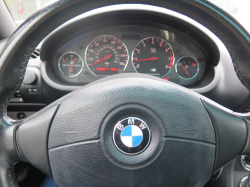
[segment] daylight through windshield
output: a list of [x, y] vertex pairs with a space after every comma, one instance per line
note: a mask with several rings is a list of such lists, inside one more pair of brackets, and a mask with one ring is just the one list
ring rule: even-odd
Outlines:
[[[26, 19], [32, 14], [39, 9], [55, 1], [56, 0], [4, 0], [7, 5], [8, 8], [12, 15], [13, 19], [14, 19], [17, 26], [18, 26]], [[244, 0], [236, 0], [238, 1], [232, 0], [209, 0], [212, 2], [221, 7], [227, 11], [231, 14], [249, 31], [250, 31], [250, 23], [248, 19], [249, 15], [249, 9], [250, 1]]]

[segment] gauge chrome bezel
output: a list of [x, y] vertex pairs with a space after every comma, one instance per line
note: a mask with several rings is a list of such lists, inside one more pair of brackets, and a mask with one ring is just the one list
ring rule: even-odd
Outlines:
[[[157, 38], [165, 41], [170, 47], [172, 51], [173, 55], [173, 61], [172, 66], [167, 73], [162, 76], [159, 76], [162, 78], [169, 74], [173, 67], [174, 67], [175, 63], [175, 56], [174, 51], [172, 47], [168, 41], [160, 37], [152, 36], [151, 37], [147, 37], [139, 41], [134, 48], [132, 52], [131, 58], [131, 62], [133, 67], [137, 74], [138, 73], [139, 73], [134, 66], [133, 62], [133, 58], [134, 52], [137, 46], [143, 41], [150, 38]], [[142, 73], [145, 74], [155, 76], [157, 75], [155, 75], [146, 73]]]
[[[179, 59], [175, 65], [175, 69], [176, 73], [181, 79], [185, 80], [189, 80], [193, 79], [198, 75], [199, 71], [199, 63], [197, 59], [191, 56], [183, 56], [180, 58]], [[197, 70], [196, 74], [192, 77], [188, 78], [183, 78], [183, 77], [179, 75], [177, 68], [177, 66], [180, 60], [184, 58], [187, 58], [185, 57], [192, 58], [196, 61], [197, 65]]]
[[242, 155], [240, 159], [241, 164], [244, 169], [249, 172], [250, 172], [250, 164], [247, 163], [245, 159], [245, 157], [248, 157], [246, 155]]
[[[89, 47], [90, 44], [97, 39], [101, 37], [112, 37], [116, 38], [116, 39], [121, 41], [125, 48], [127, 52], [127, 60], [126, 64], [123, 69], [121, 73], [122, 73], [124, 72], [128, 65], [129, 61], [129, 52], [127, 47], [123, 41], [117, 37], [116, 36], [108, 35], [101, 35], [97, 37], [96, 37], [92, 40], [91, 41], [87, 46], [85, 50], [85, 62], [87, 67], [91, 73], [95, 76], [104, 76], [102, 77], [108, 76], [112, 76], [110, 75], [96, 75], [91, 69], [88, 64], [88, 62], [86, 58], [87, 58], [87, 51]], [[116, 73], [119, 74], [120, 74], [120, 73]]]
[[[84, 62], [81, 56], [75, 52], [70, 51], [68, 52], [67, 52], [61, 55], [61, 56], [58, 61], [58, 67], [59, 71], [65, 76], [70, 77], [72, 77], [70, 78], [78, 76], [83, 70], [84, 66]], [[65, 55], [70, 53], [72, 53], [76, 55], [81, 59], [82, 63], [82, 67], [80, 71], [76, 74], [71, 76], [69, 75], [65, 75], [63, 71], [61, 69], [60, 64], [61, 58]]]

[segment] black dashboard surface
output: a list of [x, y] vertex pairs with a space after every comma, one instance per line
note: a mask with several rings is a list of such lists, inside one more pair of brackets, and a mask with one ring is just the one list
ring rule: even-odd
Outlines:
[[[42, 103], [46, 105], [52, 102], [70, 92], [96, 80], [106, 77], [110, 72], [106, 72], [110, 69], [115, 68], [113, 73], [144, 73], [154, 75], [184, 86], [209, 98], [226, 107], [235, 111], [244, 111], [250, 104], [250, 99], [248, 90], [240, 83], [233, 68], [232, 61], [226, 48], [218, 38], [206, 28], [199, 24], [189, 19], [175, 13], [166, 11], [157, 13], [157, 11], [145, 10], [141, 7], [137, 10], [126, 9], [126, 5], [122, 11], [112, 11], [108, 8], [100, 13], [100, 10], [95, 10], [96, 14], [89, 16], [81, 15], [63, 24], [47, 36], [40, 47], [40, 58], [33, 59], [29, 61], [28, 69], [35, 72], [38, 78], [36, 83], [32, 85], [23, 84], [21, 88], [21, 98], [16, 99], [12, 102], [18, 102], [20, 106], [24, 104], [29, 106], [35, 102]], [[112, 45], [116, 45], [113, 52], [109, 51], [104, 54], [95, 56], [87, 55], [87, 48], [96, 42], [100, 45], [90, 49], [92, 54], [101, 53], [107, 49], [110, 50]], [[152, 38], [155, 38], [154, 42], [159, 46], [155, 47], [149, 47], [148, 50], [143, 49], [143, 41], [150, 46], [152, 43]], [[126, 52], [114, 54], [119, 51], [118, 46], [113, 42], [118, 42]], [[191, 57], [196, 60], [187, 64], [182, 58]], [[120, 58], [117, 63], [110, 58], [117, 55]], [[60, 63], [64, 63], [64, 59], [66, 63], [64, 70], [60, 69]], [[198, 70], [196, 74], [188, 69], [192, 65], [194, 70]], [[98, 68], [103, 71], [103, 75], [95, 71]], [[147, 69], [145, 64], [150, 64], [154, 66]], [[199, 62], [199, 67], [195, 69], [196, 65], [195, 61]], [[168, 48], [160, 48], [161, 43]], [[75, 63], [80, 66], [75, 71]], [[158, 66], [159, 60], [164, 66]], [[107, 48], [106, 40], [110, 40]], [[154, 55], [152, 54], [159, 51], [162, 52]], [[71, 52], [76, 55], [71, 58]], [[137, 49], [142, 50], [139, 55]], [[228, 74], [230, 74], [230, 79], [226, 78]], [[138, 66], [144, 68], [138, 70]], [[178, 76], [181, 70], [182, 76]], [[136, 59], [138, 62], [131, 62]], [[116, 67], [111, 67], [114, 63]], [[105, 47], [102, 47], [106, 41]], [[101, 42], [97, 39], [101, 38]], [[164, 52], [167, 49], [170, 51]], [[81, 66], [79, 59], [81, 59]]]
[[[173, 13], [166, 15], [164, 18], [154, 12], [144, 11], [129, 11], [129, 15], [126, 11], [108, 11], [100, 15], [98, 10], [96, 10], [98, 14], [90, 18], [84, 19], [83, 15], [64, 24], [58, 28], [45, 38], [41, 46], [40, 67], [43, 84], [42, 89], [45, 101], [49, 103], [74, 90], [82, 86], [107, 76], [110, 72], [107, 72], [108, 68], [116, 68], [116, 73], [145, 73], [160, 77], [188, 88], [205, 96], [233, 110], [241, 111], [246, 109], [249, 105], [248, 97], [249, 93], [245, 87], [240, 84], [234, 71], [229, 54], [222, 42], [208, 30], [197, 23], [181, 18], [177, 19], [173, 17]], [[100, 46], [91, 49], [91, 53], [102, 53], [103, 45], [110, 37], [118, 41], [125, 46], [126, 52], [119, 55], [124, 55], [120, 62], [125, 65], [125, 68], [119, 68], [116, 63], [115, 67], [110, 66], [115, 63], [111, 58], [117, 54], [108, 53], [94, 56], [87, 56], [87, 48], [97, 42]], [[142, 41], [152, 43], [152, 37], [154, 37], [158, 47], [156, 51], [161, 51], [161, 54], [154, 55], [150, 54], [156, 50], [151, 47], [140, 55], [134, 53], [135, 49], [144, 50], [137, 46], [143, 43]], [[159, 46], [162, 42], [172, 47], [172, 52], [170, 52], [162, 58], [163, 50], [159, 50]], [[156, 65], [160, 59], [168, 61], [170, 56], [170, 61], [165, 64], [165, 73], [159, 73], [164, 67]], [[187, 67], [184, 61], [186, 57], [190, 57], [195, 60]], [[59, 69], [63, 59], [67, 62], [63, 72]], [[79, 65], [80, 58], [83, 64], [75, 71], [74, 66], [74, 62]], [[96, 68], [107, 71], [102, 74], [95, 72]], [[146, 64], [150, 63], [154, 66], [145, 70]], [[144, 68], [143, 72], [137, 69], [138, 64]], [[199, 67], [195, 70], [195, 61], [199, 62]], [[230, 74], [231, 79], [225, 79], [225, 74]], [[239, 97], [234, 94], [240, 90], [241, 96]], [[69, 57], [71, 52], [78, 56]], [[113, 41], [109, 41], [109, 49]], [[124, 57], [127, 55], [127, 65]], [[118, 46], [113, 49], [117, 52]], [[139, 62], [133, 62], [133, 60], [139, 60]], [[144, 59], [149, 59], [151, 60], [141, 61]], [[173, 66], [169, 69], [171, 62]], [[168, 70], [166, 73], [166, 66], [168, 66]], [[198, 69], [197, 74], [193, 72]], [[177, 75], [180, 72], [182, 76]], [[190, 66], [193, 70], [188, 69]], [[74, 58], [69, 60], [66, 58]], [[74, 71], [77, 72], [74, 76]]]
[[[186, 34], [170, 27], [160, 28], [156, 26], [149, 26], [134, 24], [120, 24], [119, 25], [92, 29], [91, 31], [83, 31], [77, 34], [73, 34], [67, 38], [63, 38], [51, 54], [47, 67], [48, 74], [54, 74], [57, 80], [67, 85], [84, 85], [111, 74], [120, 73], [144, 73], [156, 76], [175, 83], [185, 86], [190, 86], [198, 83], [205, 75], [212, 63], [211, 63], [207, 52], [205, 48], [195, 40]], [[110, 38], [110, 37], [120, 41], [125, 47], [127, 51], [126, 54], [117, 54], [118, 62], [122, 55], [127, 57], [127, 62], [123, 60], [124, 68], [112, 73], [106, 71], [119, 66], [112, 61], [112, 57], [107, 59], [109, 53], [101, 55], [99, 51], [107, 50], [112, 44], [102, 43], [105, 38]], [[137, 58], [136, 54], [137, 50], [141, 50], [139, 63], [134, 62]], [[97, 40], [99, 41], [93, 50], [87, 48]], [[164, 53], [165, 48], [171, 51], [170, 57]], [[157, 73], [164, 68], [165, 65], [168, 69], [163, 73]], [[93, 53], [92, 58], [87, 57], [90, 50]], [[117, 46], [113, 47], [113, 51], [117, 52]], [[88, 63], [89, 59], [91, 59], [93, 64]], [[149, 49], [143, 51], [143, 47], [147, 48]], [[99, 63], [98, 62], [104, 58], [105, 60]], [[96, 66], [95, 68], [89, 67], [92, 65]], [[97, 70], [101, 70], [103, 72], [97, 72]], [[100, 41], [102, 42], [101, 46], [99, 46]], [[165, 44], [161, 49], [162, 43]], [[70, 60], [70, 54], [73, 58]], [[141, 49], [137, 47], [141, 45]], [[83, 65], [79, 65], [81, 61]], [[73, 60], [77, 58], [76, 62]], [[64, 67], [61, 66], [65, 63]], [[144, 59], [145, 61], [140, 61]]]

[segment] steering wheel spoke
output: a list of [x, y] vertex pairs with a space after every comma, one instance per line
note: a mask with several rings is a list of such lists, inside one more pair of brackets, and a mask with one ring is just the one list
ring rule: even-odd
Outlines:
[[[198, 94], [181, 87], [154, 77], [143, 75], [128, 74], [130, 79], [123, 75], [118, 75], [105, 78], [66, 96], [61, 100], [50, 105], [22, 124], [14, 126], [16, 147], [22, 160], [30, 163], [48, 175], [53, 176], [58, 184], [62, 186], [75, 185], [80, 181], [87, 184], [101, 185], [100, 181], [93, 180], [101, 174], [105, 179], [115, 171], [117, 176], [105, 182], [110, 185], [124, 183], [119, 176], [129, 177], [133, 170], [138, 171], [136, 180], [141, 183], [145, 175], [151, 171], [153, 167], [159, 168], [159, 172], [154, 172], [158, 176], [175, 176], [181, 173], [185, 179], [174, 183], [164, 181], [171, 186], [175, 185], [179, 186], [186, 185], [183, 181], [188, 180], [191, 174], [193, 175], [193, 185], [204, 183], [212, 173], [216, 172], [238, 155], [248, 153], [249, 125], [246, 119], [237, 116], [229, 110]], [[145, 148], [130, 147], [122, 138], [122, 128], [137, 124], [138, 130], [142, 130], [142, 136], [149, 136], [146, 139]], [[150, 134], [144, 132], [146, 125]], [[130, 92], [128, 88], [133, 88], [134, 92]], [[114, 132], [120, 134], [115, 138]], [[63, 180], [62, 176], [70, 177]], [[94, 169], [96, 173], [89, 172]], [[122, 96], [125, 92], [126, 98]]]
[[[134, 176], [130, 183], [136, 185], [146, 182], [149, 186], [165, 184], [169, 186], [186, 186], [189, 182], [189, 186], [201, 186], [209, 179], [213, 171], [214, 160], [216, 153], [216, 144], [213, 124], [201, 100], [201, 96], [182, 87], [151, 76], [139, 74], [124, 74], [104, 78], [83, 88], [61, 102], [50, 129], [48, 144], [49, 159], [53, 176], [59, 186], [77, 186], [79, 182], [83, 185], [91, 184], [97, 186], [102, 184], [102, 180], [96, 180], [100, 175], [107, 185], [120, 185], [125, 184], [125, 180]], [[173, 180], [182, 172], [182, 180]], [[150, 178], [162, 178], [158, 182]], [[140, 142], [136, 141], [136, 137], [141, 137]], [[170, 180], [164, 176], [169, 176]]]
[[203, 100], [204, 105], [208, 112], [211, 118], [214, 127], [216, 139], [216, 155], [214, 169], [214, 173], [232, 160], [238, 155], [245, 154], [248, 146], [247, 143], [249, 140], [249, 125], [246, 119], [237, 116], [231, 111], [207, 99]]
[[48, 153], [48, 138], [50, 126], [52, 122], [53, 118], [56, 113], [58, 107], [57, 103], [55, 106], [52, 105], [38, 113], [33, 117], [26, 122], [21, 125], [17, 128], [15, 133], [16, 137], [15, 136], [17, 146], [19, 153], [21, 156], [22, 160], [28, 162], [49, 176], [52, 176], [50, 168]]
[[[122, 74], [108, 77], [90, 84], [62, 98], [36, 114], [26, 121], [9, 122], [5, 115], [1, 115], [0, 136], [0, 186], [16, 186], [11, 170], [15, 162], [22, 161], [27, 161], [48, 175], [53, 176], [58, 186], [82, 186], [86, 185], [99, 186], [183, 186], [187, 187], [202, 186], [207, 182], [212, 174], [238, 155], [243, 154], [250, 155], [249, 122], [241, 115], [237, 115], [214, 103], [202, 96], [185, 88], [152, 76], [137, 74]], [[50, 32], [63, 23], [80, 14], [88, 11], [87, 19], [93, 16], [89, 11], [103, 6], [126, 3], [128, 0], [97, 0], [93, 1], [83, 0], [61, 0], [39, 11], [18, 28], [5, 45], [0, 54], [0, 104], [4, 106], [17, 87], [21, 84], [30, 55], [34, 48]], [[168, 0], [164, 1], [139, 0], [134, 2], [156, 5], [150, 6], [161, 10], [152, 12], [162, 18], [166, 16], [164, 8], [169, 8], [180, 13], [181, 20], [191, 16], [218, 35], [225, 44], [234, 60], [237, 75], [244, 85], [249, 88], [250, 77], [248, 60], [250, 55], [249, 34], [229, 15], [207, 1], [172, 1]], [[105, 12], [109, 13], [112, 10], [108, 6]]]
[[13, 170], [15, 161], [16, 162], [21, 161], [21, 159], [17, 151], [16, 151], [14, 134], [16, 125], [16, 123], [9, 123], [7, 119], [8, 118], [4, 118], [0, 119], [0, 140], [1, 144], [0, 149], [0, 186], [17, 186], [15, 179], [14, 171]]

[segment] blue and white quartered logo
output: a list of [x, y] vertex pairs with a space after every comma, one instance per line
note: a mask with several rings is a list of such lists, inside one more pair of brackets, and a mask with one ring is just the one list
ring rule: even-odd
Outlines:
[[128, 147], [135, 147], [139, 145], [142, 141], [143, 139], [143, 135], [142, 131], [138, 126], [134, 125], [128, 125], [130, 126], [127, 126], [122, 130], [121, 135], [121, 139], [122, 143]]
[[151, 137], [149, 128], [147, 124], [142, 120], [138, 118], [134, 117], [130, 117], [122, 120], [117, 123], [114, 129], [113, 134], [113, 140], [115, 145], [118, 149], [120, 151], [126, 154], [136, 154], [140, 153], [146, 149], [149, 144], [150, 140]]

